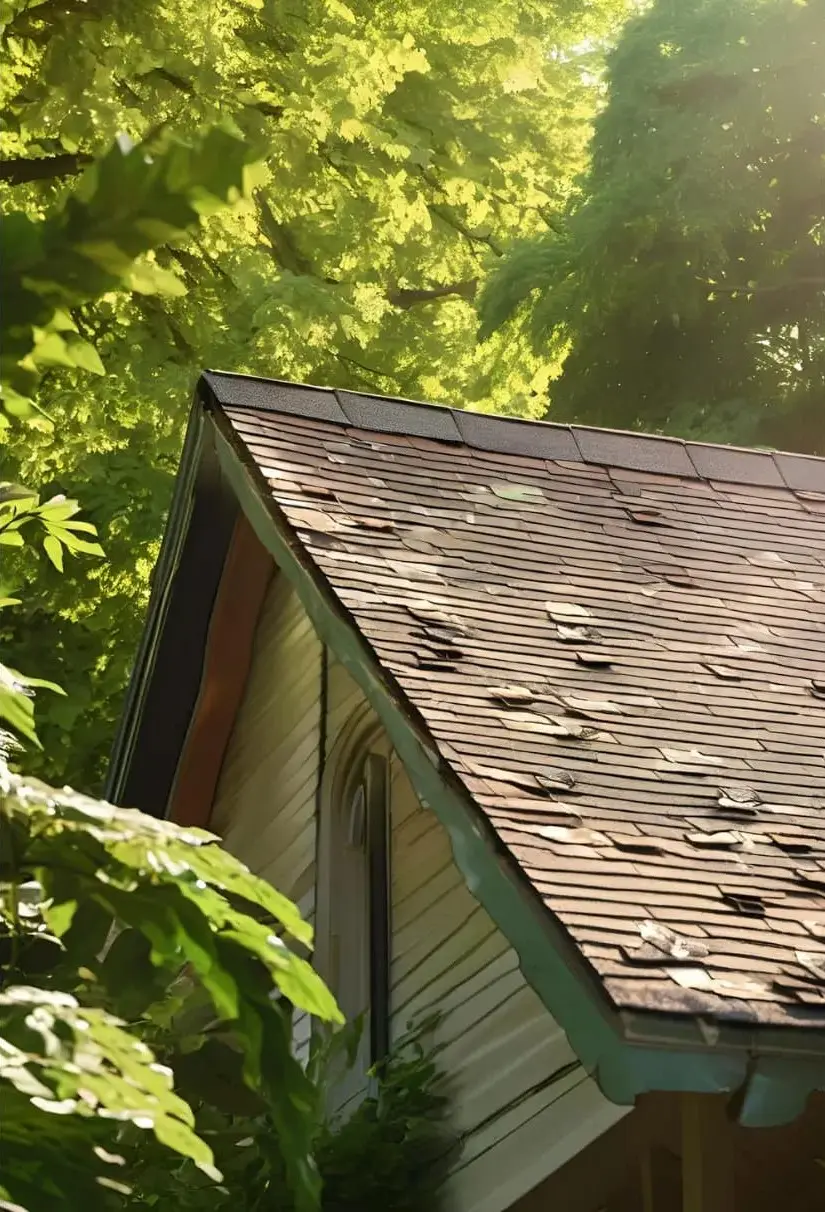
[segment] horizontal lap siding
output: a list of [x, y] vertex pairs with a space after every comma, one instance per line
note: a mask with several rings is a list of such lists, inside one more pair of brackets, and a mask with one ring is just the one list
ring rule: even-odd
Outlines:
[[[250, 674], [223, 764], [210, 826], [221, 834], [228, 849], [287, 896], [296, 901], [305, 919], [313, 922], [315, 906], [315, 823], [321, 707], [321, 645], [297, 598], [285, 578], [276, 576], [269, 590], [258, 622]], [[311, 1023], [308, 1014], [296, 1013], [292, 1030], [296, 1054], [304, 1060], [308, 1055]]]
[[256, 633], [251, 671], [221, 772], [210, 826], [222, 836], [228, 849], [282, 892], [299, 901], [310, 918], [314, 909], [315, 817], [320, 722], [321, 645], [294, 592], [284, 577], [276, 577], [267, 595]]
[[396, 1038], [435, 1012], [439, 1016], [433, 1037], [440, 1065], [449, 1082], [454, 1125], [463, 1139], [463, 1148], [449, 1180], [447, 1201], [450, 1212], [501, 1212], [618, 1119], [623, 1111], [606, 1102], [577, 1062], [565, 1036], [522, 975], [514, 950], [472, 895], [454, 863], [448, 834], [430, 811], [420, 805], [402, 765], [395, 760], [392, 781], [392, 924], [391, 1004], [393, 1032]]
[[[330, 657], [327, 681], [327, 701], [326, 756], [329, 757], [333, 752], [342, 732], [353, 717], [354, 713], [365, 706], [364, 695], [344, 666]], [[370, 719], [376, 720], [373, 711], [368, 711], [363, 714], [364, 725], [368, 725]]]
[[[464, 1143], [447, 1187], [448, 1212], [502, 1212], [618, 1118], [622, 1112], [606, 1103], [575, 1061], [565, 1037], [522, 976], [516, 954], [469, 891], [454, 862], [448, 835], [431, 811], [420, 805], [401, 763], [393, 757], [391, 782], [392, 898], [391, 1018], [394, 1039], [435, 1012], [440, 1016], [433, 1036], [452, 1100], [454, 1124]], [[219, 781], [211, 824], [234, 854], [296, 901], [311, 921], [315, 910], [316, 803], [321, 711], [321, 645], [286, 579], [277, 577], [269, 590], [258, 627], [251, 671]], [[335, 756], [337, 742], [355, 712], [366, 727], [373, 714], [364, 710], [363, 695], [343, 666], [330, 659], [327, 678], [326, 757]], [[294, 1040], [301, 1055], [308, 1049], [310, 1024], [306, 1016], [296, 1018]]]

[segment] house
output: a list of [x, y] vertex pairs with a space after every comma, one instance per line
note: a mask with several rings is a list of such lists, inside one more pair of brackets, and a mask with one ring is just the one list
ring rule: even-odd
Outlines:
[[[316, 962], [348, 1015], [369, 1009], [363, 1068], [418, 1016], [439, 1009], [438, 1040], [464, 1145], [445, 1193], [454, 1212], [670, 1212], [822, 1207], [825, 1140], [825, 868], [825, 460], [518, 420], [228, 374], [204, 373], [197, 390], [148, 616], [111, 768], [110, 798], [218, 831], [228, 847], [297, 902], [316, 927]], [[295, 1021], [296, 1048], [307, 1045], [309, 1023]]]

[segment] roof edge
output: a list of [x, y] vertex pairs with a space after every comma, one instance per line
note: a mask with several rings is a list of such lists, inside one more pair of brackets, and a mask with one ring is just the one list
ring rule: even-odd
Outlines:
[[687, 479], [783, 489], [802, 495], [811, 494], [825, 496], [825, 457], [697, 442], [657, 434], [562, 424], [458, 409], [438, 404], [211, 370], [203, 372], [197, 389], [202, 398], [218, 406], [302, 416], [348, 427], [464, 445], [482, 451], [612, 468], [620, 471], [667, 475]]

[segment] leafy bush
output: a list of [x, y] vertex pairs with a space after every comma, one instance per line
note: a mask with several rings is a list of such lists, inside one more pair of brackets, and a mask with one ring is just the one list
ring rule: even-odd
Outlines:
[[377, 1077], [375, 1094], [365, 1100], [347, 1120], [326, 1123], [316, 1145], [316, 1157], [324, 1184], [322, 1202], [323, 1212], [369, 1212], [373, 1209], [383, 1212], [429, 1212], [437, 1207], [438, 1194], [457, 1144], [446, 1123], [448, 1104], [434, 1056], [426, 1051], [416, 1034], [397, 1049]]
[[[323, 1110], [333, 1104], [341, 1054], [351, 1043], [355, 1029], [351, 1025], [315, 1047], [306, 1074], [323, 1095], [317, 1105], [319, 1114], [312, 1148], [321, 1178], [321, 1210], [331, 1212], [435, 1212], [447, 1167], [457, 1144], [446, 1122], [448, 1104], [435, 1058], [424, 1046], [421, 1031], [401, 1041], [373, 1079], [371, 1093], [356, 1106], [334, 1114]], [[147, 1139], [137, 1173], [132, 1209], [173, 1205], [186, 1212], [211, 1211], [242, 1207], [248, 1212], [295, 1212], [299, 1206], [288, 1180], [270, 1109], [239, 1104], [238, 1087], [223, 1065], [209, 1063], [215, 1059], [202, 1051], [188, 1070], [190, 1096], [196, 1088], [209, 1093], [209, 1104], [202, 1104], [197, 1120], [202, 1137], [209, 1140], [224, 1180], [217, 1188], [205, 1185], [192, 1161], [183, 1161], [171, 1175], [156, 1144]]]
[[291, 1054], [291, 1005], [328, 1021], [342, 1021], [333, 999], [311, 967], [287, 946], [287, 938], [309, 945], [312, 933], [294, 905], [221, 849], [215, 837], [20, 778], [0, 764], [0, 1106], [3, 1146], [0, 1156], [0, 1194], [37, 1212], [75, 1206], [80, 1195], [89, 1211], [123, 1205], [148, 1132], [162, 1148], [167, 1171], [170, 1151], [189, 1159], [208, 1188], [221, 1178], [210, 1145], [184, 1095], [173, 1089], [174, 1068], [202, 1049], [201, 1066], [221, 1060], [233, 1067], [234, 1085], [267, 1109], [273, 1150], [278, 1150], [297, 1210], [316, 1207], [319, 1187], [312, 1149], [319, 1114], [317, 1088]]

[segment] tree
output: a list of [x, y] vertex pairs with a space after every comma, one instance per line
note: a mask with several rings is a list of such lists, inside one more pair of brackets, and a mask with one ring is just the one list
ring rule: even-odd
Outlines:
[[565, 359], [562, 376], [552, 387], [550, 413], [553, 419], [645, 428], [714, 440], [785, 446], [825, 454], [825, 109], [820, 78], [825, 29], [825, 5], [819, 0], [658, 0], [627, 26], [608, 62], [608, 102], [595, 127], [590, 168], [565, 219], [536, 243], [515, 253], [491, 287], [484, 305], [486, 331], [493, 331], [509, 314], [530, 312], [536, 346]]
[[[23, 743], [37, 744], [31, 687], [57, 687], [0, 665], [0, 1107], [3, 1116], [0, 1197], [39, 1212], [82, 1203], [95, 1211], [124, 1206], [148, 1130], [162, 1148], [201, 1170], [212, 1187], [221, 1178], [192, 1108], [174, 1087], [173, 1077], [203, 1051], [264, 1104], [287, 1186], [298, 1210], [310, 1212], [318, 1206], [320, 1184], [312, 1153], [319, 1119], [318, 1089], [291, 1052], [292, 1007], [336, 1023], [342, 1020], [330, 992], [288, 942], [309, 947], [312, 933], [293, 904], [219, 848], [217, 838], [21, 778], [10, 771], [6, 756]], [[181, 237], [245, 186], [250, 153], [237, 139], [215, 130], [188, 146], [169, 140], [151, 156], [122, 142], [89, 168], [76, 189], [46, 218], [12, 212], [3, 223], [2, 420], [33, 415], [40, 378], [55, 365], [100, 372], [97, 350], [82, 334], [79, 307], [127, 284], [142, 292], [168, 289], [169, 278], [150, 256], [157, 243]], [[100, 557], [93, 524], [77, 518], [77, 502], [58, 496], [42, 502], [36, 491], [5, 483], [0, 492], [0, 546], [14, 550], [39, 529], [44, 554], [59, 573], [66, 554]], [[19, 605], [5, 596], [0, 607]]]
[[[411, 3], [328, 0], [235, 0], [128, 3], [119, 0], [13, 1], [4, 26], [0, 190], [30, 217], [56, 206], [85, 164], [121, 131], [161, 147], [170, 129], [186, 137], [220, 119], [236, 137], [266, 148], [266, 170], [254, 191], [188, 239], [165, 241], [152, 258], [177, 294], [171, 300], [125, 290], [74, 309], [80, 337], [95, 344], [105, 373], [92, 387], [68, 366], [52, 366], [44, 376], [41, 398], [53, 428], [39, 420], [5, 438], [7, 474], [51, 494], [72, 491], [99, 532], [109, 560], [61, 578], [41, 560], [32, 605], [3, 623], [0, 638], [22, 669], [39, 661], [43, 675], [66, 686], [68, 695], [44, 707], [42, 771], [89, 788], [99, 783], [139, 627], [180, 449], [182, 427], [196, 373], [206, 365], [529, 414], [541, 409], [552, 361], [532, 353], [524, 337], [507, 332], [478, 347], [473, 298], [512, 235], [539, 232], [562, 210], [584, 160], [603, 40], [625, 13], [625, 0], [535, 5], [529, 0], [415, 0]], [[9, 566], [18, 579], [32, 568]]]

